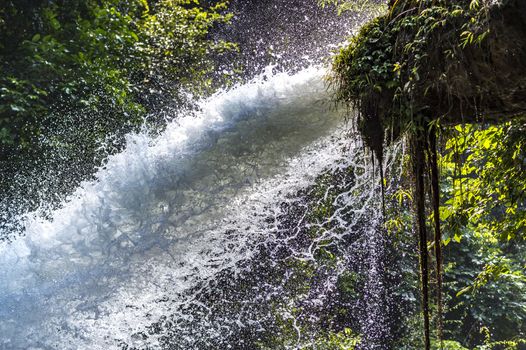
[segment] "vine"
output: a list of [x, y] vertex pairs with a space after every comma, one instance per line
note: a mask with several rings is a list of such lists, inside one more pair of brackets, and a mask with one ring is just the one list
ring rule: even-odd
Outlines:
[[483, 101], [493, 84], [494, 77], [468, 74], [474, 57], [479, 57], [482, 65], [489, 65], [485, 54], [491, 29], [491, 15], [492, 5], [489, 1], [479, 0], [462, 1], [398, 0], [391, 2], [388, 13], [369, 22], [335, 58], [331, 82], [336, 88], [336, 100], [357, 111], [354, 124], [378, 161], [382, 162], [384, 145], [404, 136], [408, 138], [412, 149], [415, 213], [418, 232], [425, 349], [430, 349], [429, 273], [426, 216], [426, 182], [430, 182], [430, 199], [433, 214], [435, 267], [437, 288], [436, 295], [438, 310], [437, 320], [438, 336], [442, 347], [442, 240], [440, 218], [439, 178], [437, 148], [437, 126], [440, 120], [459, 122], [464, 119], [464, 112], [471, 113], [476, 119], [480, 115], [478, 111], [484, 109]]

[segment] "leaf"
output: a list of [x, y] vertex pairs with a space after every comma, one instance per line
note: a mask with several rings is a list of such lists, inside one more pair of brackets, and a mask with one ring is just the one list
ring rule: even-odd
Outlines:
[[22, 107], [17, 105], [12, 105], [14, 104], [10, 105], [11, 110], [14, 112], [23, 112], [26, 110]]
[[472, 286], [468, 286], [464, 288], [463, 289], [456, 293], [456, 297], [458, 297], [468, 292], [472, 289]]
[[440, 219], [445, 221], [446, 220], [453, 214], [453, 212], [452, 208], [445, 206], [441, 206], [439, 209], [439, 213]]

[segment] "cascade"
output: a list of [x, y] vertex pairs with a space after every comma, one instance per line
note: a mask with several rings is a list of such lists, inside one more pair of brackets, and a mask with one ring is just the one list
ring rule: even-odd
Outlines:
[[[323, 272], [309, 293], [300, 298], [314, 318], [319, 317], [347, 264], [368, 265], [360, 263], [369, 259], [357, 247], [367, 243], [367, 236], [377, 225], [379, 208], [378, 185], [360, 142], [349, 139], [339, 111], [331, 105], [323, 81], [324, 69], [310, 68], [293, 75], [268, 71], [251, 82], [217, 94], [201, 102], [201, 108], [192, 115], [178, 117], [157, 139], [141, 134], [129, 136], [125, 152], [112, 156], [96, 175], [96, 180], [84, 183], [50, 219], [29, 215], [25, 219], [26, 235], [10, 243], [4, 241], [0, 247], [0, 347], [7, 349], [48, 348], [75, 349], [80, 348], [99, 349], [135, 347], [188, 348], [216, 348], [228, 345], [235, 349], [238, 340], [249, 343], [276, 325], [272, 319], [279, 314], [292, 320], [306, 315], [293, 315], [272, 306], [278, 296], [284, 301], [294, 303], [299, 299], [287, 286], [297, 272], [284, 270], [284, 263], [294, 260], [315, 264], [320, 251], [328, 242], [345, 252], [345, 260], [332, 267], [321, 265], [315, 268]], [[302, 193], [323, 173], [340, 174], [343, 192], [333, 199], [336, 212], [321, 221], [308, 219], [308, 193]], [[298, 338], [291, 348], [308, 344], [310, 336], [298, 328]], [[309, 240], [306, 233], [316, 228], [320, 235]], [[237, 288], [245, 283], [252, 291]]]
[[[257, 65], [282, 60], [246, 82], [199, 101], [195, 110], [174, 115], [163, 134], [154, 137], [146, 133], [128, 135], [125, 150], [109, 157], [106, 163], [48, 216], [39, 212], [25, 213], [19, 220], [25, 235], [0, 243], [0, 349], [257, 349], [277, 338], [286, 349], [317, 348], [316, 335], [324, 332], [335, 321], [326, 319], [339, 304], [350, 312], [343, 317], [363, 333], [360, 349], [384, 349], [391, 332], [388, 319], [392, 302], [385, 297], [386, 239], [383, 235], [379, 176], [360, 139], [347, 129], [342, 112], [333, 105], [324, 81], [325, 69], [309, 60], [289, 54], [256, 61]], [[342, 284], [351, 283], [361, 294], [348, 301], [341, 291]], [[387, 153], [384, 169], [394, 167], [398, 152]], [[242, 28], [250, 22], [250, 16], [236, 19]], [[322, 56], [327, 52], [314, 52], [318, 47], [312, 44], [307, 53]], [[235, 39], [236, 31], [216, 35]], [[269, 32], [262, 45], [277, 34]], [[293, 328], [293, 338], [282, 329]], [[234, 7], [244, 8], [242, 3], [234, 2]]]

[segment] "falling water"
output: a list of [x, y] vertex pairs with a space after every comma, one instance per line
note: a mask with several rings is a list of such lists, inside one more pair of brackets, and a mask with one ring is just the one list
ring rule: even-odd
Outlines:
[[[267, 333], [277, 315], [302, 323], [307, 315], [293, 315], [282, 305], [300, 303], [314, 321], [328, 303], [341, 275], [353, 264], [372, 269], [383, 266], [358, 248], [367, 245], [378, 248], [382, 245], [376, 241], [379, 215], [378, 183], [358, 141], [349, 141], [341, 122], [341, 113], [330, 104], [320, 68], [310, 68], [293, 75], [268, 72], [248, 84], [218, 93], [202, 102], [196, 114], [178, 117], [161, 136], [153, 139], [143, 134], [129, 135], [125, 151], [111, 157], [93, 181], [84, 183], [49, 220], [30, 214], [25, 219], [26, 235], [0, 247], [0, 349], [40, 349], [195, 348], [255, 348], [241, 346]], [[308, 293], [290, 294], [288, 284], [298, 272], [283, 267], [291, 261], [317, 264], [317, 271], [322, 271]], [[340, 189], [331, 201], [334, 212], [322, 219], [312, 217], [312, 211], [320, 201], [327, 201], [335, 186]], [[332, 174], [341, 180], [317, 197], [312, 195], [315, 182], [322, 174]], [[318, 263], [317, 255], [331, 246], [342, 254], [343, 259], [330, 266]], [[310, 345], [312, 336], [298, 326], [298, 337], [286, 347], [295, 348]], [[382, 324], [381, 310], [366, 308], [377, 326]], [[379, 285], [372, 283], [378, 274], [366, 285], [371, 291]], [[379, 331], [365, 323], [362, 330]], [[380, 297], [372, 292], [367, 295], [377, 302]], [[374, 252], [373, 257], [381, 258], [381, 252]], [[250, 286], [239, 293], [240, 285]], [[313, 229], [319, 234], [309, 236]]]
[[[110, 157], [91, 181], [84, 182], [49, 218], [32, 212], [20, 218], [26, 234], [10, 242], [0, 242], [0, 349], [257, 349], [278, 337], [282, 349], [318, 348], [316, 336], [345, 323], [362, 333], [361, 349], [386, 349], [391, 332], [388, 319], [393, 307], [385, 287], [387, 239], [383, 231], [379, 178], [359, 138], [349, 133], [341, 112], [332, 103], [323, 79], [326, 70], [314, 66], [293, 73], [276, 73], [273, 65], [248, 83], [220, 92], [200, 102], [196, 111], [175, 116], [162, 135], [151, 137], [146, 133], [128, 135], [126, 150]], [[280, 44], [289, 55], [272, 54], [272, 59], [252, 61], [253, 51], [273, 40], [276, 34], [270, 29], [262, 42], [251, 40], [267, 23], [261, 23], [246, 36], [245, 25], [253, 26], [252, 16], [260, 17], [258, 11], [244, 11], [247, 15], [233, 19], [241, 23], [238, 31], [258, 45], [245, 47], [247, 61], [258, 68], [280, 56], [280, 66], [306, 66], [309, 59], [298, 65], [299, 53], [315, 53], [320, 47], [313, 38], [311, 46], [292, 51], [287, 37]], [[302, 28], [292, 24], [296, 47], [304, 42], [296, 32], [308, 29], [310, 13], [294, 2], [283, 2], [305, 21]], [[251, 5], [262, 7], [279, 28], [286, 25], [289, 18], [273, 16], [280, 8], [268, 2]], [[341, 284], [356, 274], [355, 294], [351, 300], [341, 292]], [[393, 166], [398, 154], [396, 149], [386, 154], [385, 172]], [[345, 307], [349, 312], [338, 321], [329, 320], [335, 309]], [[322, 41], [337, 31], [313, 32], [309, 35]], [[338, 28], [348, 31], [353, 26], [340, 20]], [[283, 324], [292, 329], [292, 337], [283, 330]], [[221, 35], [237, 37], [236, 30]], [[248, 4], [233, 2], [242, 10]]]

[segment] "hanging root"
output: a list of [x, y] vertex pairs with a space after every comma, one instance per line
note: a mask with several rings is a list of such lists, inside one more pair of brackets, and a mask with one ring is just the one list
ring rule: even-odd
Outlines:
[[383, 220], [385, 223], [386, 218], [386, 214], [385, 197], [385, 178], [383, 166], [383, 160], [381, 160], [379, 161], [380, 171], [381, 190], [382, 210], [382, 214]]
[[428, 265], [427, 242], [427, 236], [425, 210], [425, 189], [424, 185], [425, 167], [426, 166], [425, 157], [426, 141], [425, 132], [422, 128], [413, 135], [413, 168], [415, 180], [415, 206], [418, 230], [419, 244], [420, 267], [422, 299], [422, 310], [424, 321], [424, 334], [425, 350], [430, 350], [430, 328], [429, 305], [429, 288]]
[[442, 318], [443, 312], [442, 289], [442, 239], [440, 222], [439, 207], [440, 203], [439, 180], [437, 153], [437, 132], [436, 127], [432, 127], [429, 134], [428, 150], [429, 154], [429, 165], [431, 178], [432, 196], [432, 206], [433, 212], [435, 237], [434, 237], [436, 265], [436, 276], [437, 284], [436, 288], [437, 306], [437, 324], [438, 338], [440, 342], [440, 348], [443, 349], [443, 322]]

